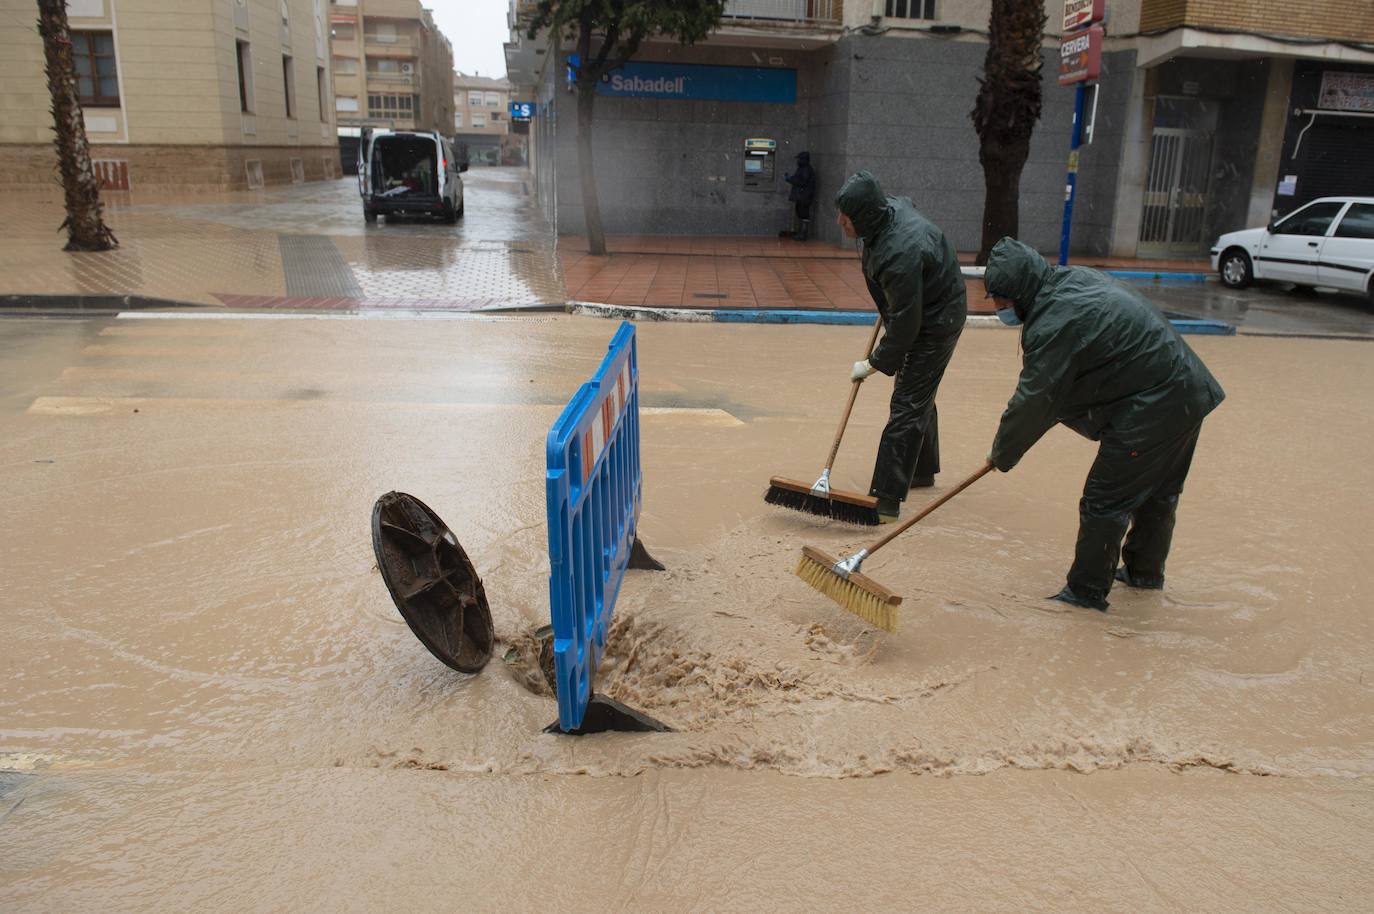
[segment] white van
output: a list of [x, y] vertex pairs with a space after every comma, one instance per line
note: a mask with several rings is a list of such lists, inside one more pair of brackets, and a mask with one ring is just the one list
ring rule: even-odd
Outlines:
[[449, 141], [434, 131], [399, 131], [363, 128], [360, 140], [358, 179], [365, 220], [373, 224], [379, 215], [405, 214], [439, 216], [451, 225], [464, 215], [464, 191], [460, 172], [467, 171], [468, 163], [457, 159]]

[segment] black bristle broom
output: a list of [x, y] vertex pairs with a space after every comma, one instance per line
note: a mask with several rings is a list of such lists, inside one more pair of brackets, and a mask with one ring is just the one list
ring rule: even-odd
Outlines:
[[[879, 521], [876, 498], [858, 493], [835, 489], [830, 486], [830, 474], [860, 387], [864, 381], [860, 379], [852, 382], [850, 393], [826, 463], [820, 476], [814, 484], [808, 485], [804, 481], [782, 477], [772, 477], [764, 499], [768, 504], [860, 525], [877, 525]], [[875, 323], [865, 356], [871, 355], [877, 340], [881, 324], [880, 319]]]

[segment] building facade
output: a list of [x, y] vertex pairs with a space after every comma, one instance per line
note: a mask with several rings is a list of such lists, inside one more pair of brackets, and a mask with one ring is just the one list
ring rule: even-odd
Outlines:
[[422, 8], [418, 0], [331, 0], [329, 9], [332, 40], [331, 69], [338, 125], [339, 146], [345, 170], [356, 169], [357, 140], [363, 127], [409, 130], [433, 130], [449, 136], [453, 120], [452, 49], [449, 41], [435, 25], [430, 12]]
[[457, 71], [454, 75], [454, 134], [457, 141], [467, 145], [470, 163], [518, 165], [525, 164], [526, 147], [524, 141], [527, 125], [512, 122], [510, 115], [511, 85], [508, 80], [465, 74]]
[[[114, 0], [67, 0], [86, 128], [97, 170], [106, 190], [158, 187], [238, 189], [338, 177], [339, 167], [328, 73], [327, 0], [167, 0], [159, 4]], [[0, 183], [49, 183], [54, 179], [55, 159], [42, 41], [36, 30], [37, 7], [27, 0], [0, 0], [0, 90], [5, 116], [0, 121]]]
[[[909, 196], [966, 251], [979, 246], [984, 186], [971, 114], [987, 46], [988, 0], [730, 0], [721, 27], [706, 41], [687, 49], [667, 40], [647, 42], [631, 63], [597, 93], [594, 144], [603, 221], [608, 232], [772, 235], [787, 224], [784, 177], [799, 151], [808, 150], [821, 179], [815, 228], [837, 243], [832, 198], [845, 176], [863, 167], [875, 172], [889, 192]], [[1276, 0], [1109, 0], [1091, 143], [1080, 150], [1072, 250], [1085, 255], [1202, 256], [1218, 232], [1258, 224], [1319, 194], [1374, 192], [1374, 9], [1327, 0], [1279, 4]], [[543, 203], [566, 234], [583, 230], [576, 152], [576, 99], [567, 80], [572, 47], [526, 37], [520, 27], [532, 3], [512, 0], [507, 60], [517, 93], [537, 101], [534, 135], [536, 183]], [[1042, 77], [1045, 103], [1021, 180], [1021, 236], [1042, 251], [1058, 249], [1075, 90], [1057, 85], [1063, 2], [1048, 0]], [[770, 140], [777, 150], [766, 181], [751, 173], [746, 140]]]

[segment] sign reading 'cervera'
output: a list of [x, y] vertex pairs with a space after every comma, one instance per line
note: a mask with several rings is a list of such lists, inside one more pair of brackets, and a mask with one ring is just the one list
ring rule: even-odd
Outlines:
[[1104, 31], [1101, 27], [1095, 26], [1088, 29], [1063, 38], [1061, 42], [1058, 82], [1062, 87], [1081, 82], [1096, 80], [1100, 74]]
[[[797, 77], [795, 69], [748, 67], [738, 67], [632, 61], [604, 76], [597, 87], [597, 94], [605, 96], [632, 96], [684, 100], [709, 100], [795, 104], [797, 95]], [[569, 60], [570, 71], [578, 67], [578, 57], [574, 54]]]
[[1067, 33], [1087, 26], [1102, 21], [1105, 14], [1105, 0], [1065, 0], [1063, 24], [1063, 31]]

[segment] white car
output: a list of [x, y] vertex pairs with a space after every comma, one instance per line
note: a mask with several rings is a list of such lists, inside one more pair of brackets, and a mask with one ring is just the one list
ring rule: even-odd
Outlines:
[[1307, 288], [1319, 286], [1362, 293], [1374, 304], [1374, 197], [1329, 197], [1317, 199], [1263, 228], [1249, 229], [1221, 235], [1211, 250], [1211, 263], [1225, 286], [1240, 289], [1256, 280], [1286, 281]]

